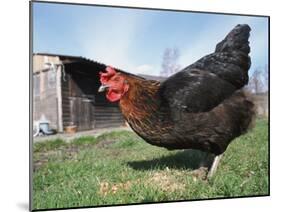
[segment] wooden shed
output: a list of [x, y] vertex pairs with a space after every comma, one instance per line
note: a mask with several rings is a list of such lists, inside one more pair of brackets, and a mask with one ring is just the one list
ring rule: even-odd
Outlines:
[[88, 130], [96, 128], [115, 127], [124, 125], [125, 123], [117, 103], [111, 103], [107, 101], [104, 94], [97, 92], [100, 85], [99, 78], [99, 71], [104, 70], [106, 65], [84, 58], [64, 55], [42, 54], [33, 54], [33, 120], [38, 120], [44, 115], [50, 122], [51, 127], [62, 133], [66, 127], [76, 125], [78, 130]]

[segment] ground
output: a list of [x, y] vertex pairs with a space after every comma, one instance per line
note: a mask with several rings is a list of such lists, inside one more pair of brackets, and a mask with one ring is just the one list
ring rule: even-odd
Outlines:
[[33, 186], [33, 208], [38, 209], [105, 205], [167, 201], [201, 199], [212, 198], [269, 195], [268, 162], [268, 121], [259, 118], [255, 127], [246, 134], [234, 140], [230, 145], [224, 155], [214, 177], [209, 180], [205, 180], [206, 170], [197, 168], [205, 154], [199, 151], [185, 150], [169, 151], [165, 149], [149, 145], [131, 131], [119, 131], [104, 133], [97, 137], [87, 136], [76, 138], [69, 142], [59, 139], [35, 143], [33, 150], [34, 163]]

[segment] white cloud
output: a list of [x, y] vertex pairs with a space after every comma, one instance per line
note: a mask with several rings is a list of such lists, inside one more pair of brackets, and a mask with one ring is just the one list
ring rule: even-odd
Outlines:
[[137, 66], [134, 62], [130, 55], [132, 50], [131, 47], [133, 44], [143, 22], [142, 19], [142, 15], [138, 14], [130, 14], [129, 19], [126, 13], [114, 13], [107, 17], [103, 16], [97, 17], [94, 22], [88, 24], [88, 28], [91, 30], [88, 30], [86, 35], [81, 35], [81, 45], [84, 50], [86, 58], [87, 57], [106, 64], [114, 66], [129, 72], [135, 72], [134, 70]]

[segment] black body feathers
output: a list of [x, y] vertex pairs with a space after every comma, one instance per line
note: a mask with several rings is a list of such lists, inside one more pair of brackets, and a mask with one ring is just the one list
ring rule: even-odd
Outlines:
[[120, 107], [126, 119], [134, 131], [150, 144], [168, 148], [169, 149], [198, 149], [216, 154], [220, 154], [224, 152], [231, 141], [235, 138], [246, 132], [255, 114], [254, 105], [249, 96], [244, 93], [242, 89], [248, 82], [248, 72], [251, 63], [248, 55], [250, 51], [249, 43], [248, 41], [250, 29], [249, 25], [237, 25], [216, 47], [215, 52], [202, 58], [196, 62], [170, 77], [165, 81], [162, 84], [130, 76], [125, 75], [130, 86], [129, 92], [120, 99]]

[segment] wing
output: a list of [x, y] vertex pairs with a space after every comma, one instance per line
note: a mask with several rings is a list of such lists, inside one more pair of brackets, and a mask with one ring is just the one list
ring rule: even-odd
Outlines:
[[251, 63], [248, 55], [250, 51], [249, 43], [248, 41], [250, 29], [249, 25], [237, 25], [226, 37], [224, 40], [217, 44], [215, 52], [202, 58], [193, 64], [172, 76], [162, 83], [159, 90], [160, 95], [164, 103], [168, 103], [168, 104], [172, 111], [183, 110], [189, 112], [204, 112], [210, 110], [232, 94], [237, 90], [241, 88], [248, 83], [248, 72]]
[[229, 83], [215, 75], [216, 74], [206, 72], [198, 69], [190, 69], [187, 71], [182, 71], [176, 74], [171, 77], [160, 86], [161, 95], [162, 99], [165, 99], [171, 109], [176, 110], [191, 112], [202, 112], [207, 111], [211, 109], [217, 105], [222, 101], [229, 96], [235, 91], [235, 87]]

